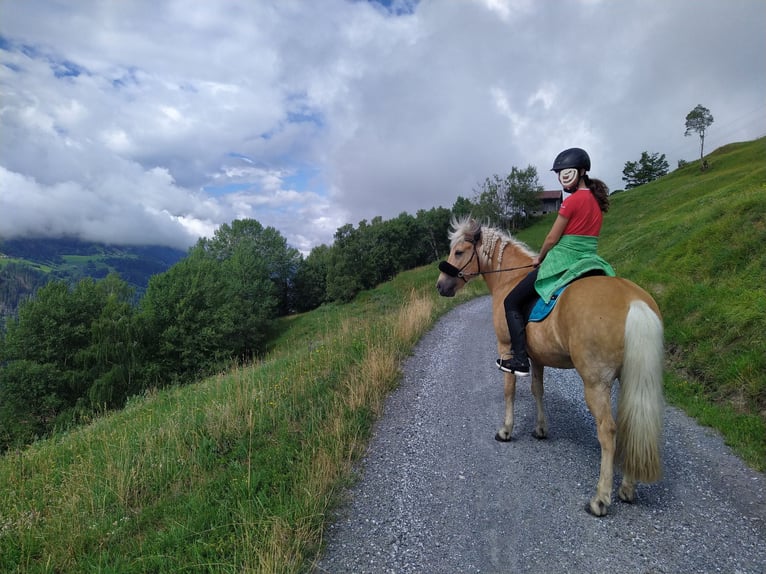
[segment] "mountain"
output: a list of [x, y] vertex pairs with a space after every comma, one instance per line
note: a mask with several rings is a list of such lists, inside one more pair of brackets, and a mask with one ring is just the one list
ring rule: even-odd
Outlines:
[[137, 300], [144, 292], [151, 276], [165, 271], [185, 256], [185, 251], [163, 246], [125, 246], [86, 242], [77, 238], [42, 238], [0, 239], [0, 320], [15, 315], [21, 302], [33, 294], [39, 288], [52, 280], [64, 280], [72, 284], [86, 277], [101, 279], [114, 272], [135, 289]]

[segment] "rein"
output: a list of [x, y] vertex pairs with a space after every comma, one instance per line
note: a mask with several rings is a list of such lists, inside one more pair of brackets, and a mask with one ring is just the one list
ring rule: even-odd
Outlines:
[[484, 271], [480, 271], [476, 273], [472, 273], [466, 274], [469, 276], [484, 275], [494, 273], [498, 273], [502, 272], [518, 270], [533, 267], [536, 265], [532, 264], [528, 264], [528, 265], [506, 268], [494, 270]]
[[[468, 283], [468, 278], [482, 275], [511, 271], [534, 267], [534, 264], [530, 264], [521, 266], [493, 270], [481, 271], [480, 260], [477, 255], [476, 245], [473, 241], [473, 251], [468, 261], [459, 269], [446, 261], [442, 261], [438, 266], [439, 270], [451, 277], [459, 278]], [[463, 270], [470, 264], [474, 257], [477, 257], [478, 272], [463, 273]]]

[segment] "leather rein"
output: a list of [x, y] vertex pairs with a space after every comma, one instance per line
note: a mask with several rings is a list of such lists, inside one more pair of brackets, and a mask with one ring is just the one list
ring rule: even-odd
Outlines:
[[[445, 260], [439, 263], [439, 270], [451, 277], [461, 278], [466, 284], [470, 278], [481, 275], [511, 271], [533, 267], [536, 265], [532, 264], [494, 270], [481, 271], [480, 258], [477, 256], [476, 241], [469, 241], [473, 246], [473, 251], [471, 256], [467, 262], [459, 269]], [[477, 260], [478, 271], [465, 273], [464, 269], [470, 264], [475, 256]]]

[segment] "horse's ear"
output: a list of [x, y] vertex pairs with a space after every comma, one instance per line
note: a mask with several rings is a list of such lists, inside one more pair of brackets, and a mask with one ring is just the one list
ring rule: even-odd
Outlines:
[[482, 232], [480, 228], [474, 235], [473, 237], [473, 241], [474, 243], [478, 243], [481, 239], [482, 235]]

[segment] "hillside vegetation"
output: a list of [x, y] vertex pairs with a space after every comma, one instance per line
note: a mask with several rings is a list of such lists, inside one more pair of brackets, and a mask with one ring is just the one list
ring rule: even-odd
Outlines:
[[[438, 272], [435, 264], [398, 274], [392, 281], [358, 295], [350, 304], [333, 304], [279, 321], [280, 334], [263, 361], [237, 366], [197, 384], [160, 390], [132, 400], [123, 411], [102, 417], [90, 425], [0, 457], [0, 572], [297, 572], [307, 570], [320, 547], [324, 522], [342, 487], [348, 483], [352, 462], [362, 453], [385, 396], [396, 385], [399, 367], [419, 338], [445, 310], [487, 290], [476, 280], [458, 299], [439, 299], [434, 286]], [[621, 274], [646, 287], [657, 299], [665, 316], [668, 357], [667, 396], [706, 423], [717, 427], [746, 460], [761, 471], [766, 467], [766, 381], [764, 373], [766, 350], [766, 261], [763, 246], [766, 235], [766, 139], [723, 147], [707, 157], [710, 168], [703, 173], [696, 162], [655, 182], [614, 196], [599, 249]], [[536, 249], [550, 226], [548, 218], [518, 235]]]
[[[101, 278], [85, 277], [75, 282], [55, 279], [38, 288], [3, 325], [0, 316], [0, 455], [92, 419], [94, 415], [122, 408], [130, 397], [171, 385], [190, 384], [231, 365], [261, 359], [272, 343], [278, 318], [315, 309], [324, 303], [348, 303], [360, 292], [392, 279], [397, 273], [429, 263], [448, 251], [447, 232], [452, 211], [437, 207], [414, 217], [404, 213], [389, 222], [378, 218], [339, 228], [332, 246], [318, 246], [305, 258], [276, 230], [251, 219], [222, 224], [210, 238], [200, 238], [184, 258], [162, 273], [154, 274], [138, 301], [135, 289], [115, 272]], [[74, 257], [68, 241], [46, 242], [29, 240], [15, 242], [26, 254], [46, 263], [66, 260], [89, 261], [84, 268], [98, 271], [93, 258], [104, 252], [97, 246], [75, 244], [82, 254]], [[0, 299], [6, 291], [5, 275], [14, 265], [0, 269]], [[26, 275], [10, 272], [17, 279]]]
[[[616, 265], [619, 273], [645, 286], [656, 298], [664, 315], [668, 356], [678, 376], [668, 388], [668, 395], [679, 400], [706, 424], [714, 423], [704, 404], [709, 401], [725, 407], [728, 414], [749, 414], [737, 424], [725, 424], [728, 433], [746, 432], [747, 425], [764, 425], [766, 413], [766, 137], [752, 142], [727, 145], [706, 157], [710, 168], [702, 172], [697, 161], [651, 184], [616, 196], [607, 218], [601, 245], [601, 253]], [[766, 468], [766, 433], [762, 433], [760, 443], [752, 446], [753, 451], [745, 455], [761, 469]]]
[[59, 280], [74, 284], [86, 277], [101, 279], [112, 273], [118, 273], [123, 280], [134, 289], [137, 298], [143, 294], [151, 276], [163, 272], [184, 257], [185, 252], [173, 248], [157, 246], [120, 246], [86, 242], [71, 238], [46, 238], [4, 239], [0, 236], [0, 330], [5, 319], [16, 316], [20, 304], [34, 295], [36, 291], [50, 281]]

